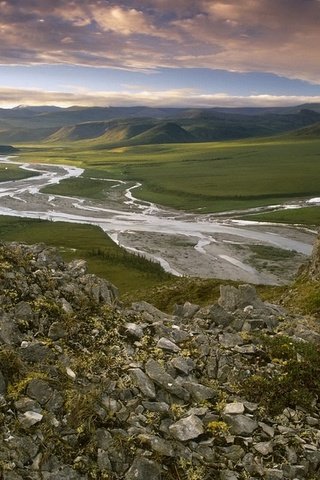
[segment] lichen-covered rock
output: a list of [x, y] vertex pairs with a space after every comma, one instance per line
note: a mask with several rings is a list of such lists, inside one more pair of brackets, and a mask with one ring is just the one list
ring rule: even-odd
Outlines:
[[116, 289], [107, 282], [87, 273], [85, 262], [64, 263], [54, 250], [43, 245], [29, 246], [15, 243], [0, 246], [0, 478], [8, 480], [89, 480], [109, 478], [113, 480], [172, 480], [176, 478], [211, 478], [225, 480], [259, 479], [309, 480], [320, 476], [320, 393], [319, 388], [320, 366], [319, 351], [315, 345], [317, 339], [303, 317], [289, 315], [282, 309], [261, 301], [252, 288], [247, 286], [227, 290], [222, 296], [222, 306], [217, 304], [201, 308], [188, 303], [176, 309], [176, 316], [164, 313], [144, 301], [125, 308], [118, 302]]

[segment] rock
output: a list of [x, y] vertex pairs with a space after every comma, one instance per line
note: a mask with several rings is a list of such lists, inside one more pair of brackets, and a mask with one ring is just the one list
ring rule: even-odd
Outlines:
[[255, 477], [258, 476], [258, 478], [263, 477], [261, 478], [265, 479], [265, 469], [263, 466], [261, 459], [251, 453], [247, 453], [243, 458], [242, 461], [245, 471], [245, 473], [249, 473], [251, 475]]
[[307, 478], [308, 470], [308, 468], [304, 465], [284, 465], [283, 468], [283, 473], [285, 478], [294, 479], [303, 479]]
[[176, 353], [180, 351], [180, 348], [174, 343], [168, 339], [167, 339], [163, 337], [158, 340], [156, 347], [159, 348]]
[[0, 395], [4, 394], [6, 391], [6, 382], [5, 378], [0, 370]]
[[259, 422], [259, 425], [264, 432], [270, 437], [273, 438], [275, 434], [275, 429], [273, 427], [266, 424], [262, 422]]
[[183, 305], [175, 305], [174, 314], [176, 316], [186, 319], [191, 319], [197, 313], [200, 308], [199, 305], [192, 304], [189, 302], [185, 302], [185, 304]]
[[20, 351], [19, 349], [21, 359], [31, 364], [38, 363], [42, 363], [50, 360], [54, 358], [54, 354], [52, 350], [47, 346], [40, 342], [34, 342], [26, 344], [22, 342]]
[[222, 470], [220, 473], [220, 480], [238, 480], [239, 478], [239, 476], [234, 472], [230, 470]]
[[14, 311], [15, 317], [15, 318], [24, 320], [29, 321], [33, 319], [34, 314], [30, 304], [24, 301], [20, 301], [16, 306]]
[[104, 428], [98, 428], [96, 432], [96, 439], [97, 447], [102, 450], [108, 450], [108, 449], [114, 442], [112, 436], [108, 430]]
[[98, 448], [97, 463], [98, 467], [100, 471], [108, 472], [112, 472], [112, 466], [109, 457], [108, 453], [106, 451], [99, 449]]
[[187, 441], [198, 437], [204, 433], [204, 430], [202, 422], [196, 415], [191, 415], [187, 417], [180, 420], [169, 427], [169, 431], [171, 435], [175, 438], [180, 441]]
[[242, 309], [247, 306], [251, 305], [255, 308], [264, 308], [264, 304], [258, 297], [255, 288], [251, 285], [240, 285], [239, 288], [229, 285], [221, 285], [220, 290], [220, 297], [218, 301], [219, 305], [229, 312], [233, 312], [238, 309]]
[[239, 435], [247, 436], [252, 434], [258, 427], [258, 423], [253, 419], [245, 415], [223, 415], [223, 418], [230, 427], [230, 431], [232, 434]]
[[273, 451], [273, 447], [271, 442], [260, 442], [256, 444], [254, 444], [255, 451], [256, 450], [261, 454], [265, 456], [271, 454]]
[[241, 336], [237, 333], [232, 333], [226, 332], [220, 335], [219, 336], [219, 340], [220, 344], [227, 348], [234, 347], [239, 346], [237, 345], [242, 345], [244, 342]]
[[209, 327], [212, 328], [215, 326], [219, 326], [226, 327], [232, 323], [234, 319], [235, 318], [231, 315], [223, 308], [218, 304], [215, 304], [210, 307], [209, 313], [209, 317], [212, 322]]
[[72, 314], [74, 311], [72, 305], [64, 298], [63, 298], [59, 301], [61, 301], [61, 307], [63, 311], [67, 314]]
[[223, 453], [223, 456], [230, 460], [234, 463], [238, 463], [244, 456], [245, 454], [245, 450], [239, 445], [233, 445], [229, 447], [224, 447], [219, 449], [220, 453]]
[[75, 380], [76, 379], [76, 375], [74, 371], [69, 367], [66, 367], [66, 373], [68, 377], [72, 380]]
[[148, 376], [156, 383], [172, 394], [184, 400], [189, 401], [190, 395], [187, 390], [180, 386], [176, 382], [172, 376], [165, 372], [164, 368], [156, 361], [150, 358], [145, 365], [145, 370]]
[[130, 323], [130, 322], [125, 324], [126, 333], [133, 337], [137, 339], [141, 339], [144, 335], [143, 329], [140, 324]]
[[265, 479], [268, 480], [282, 480], [284, 477], [283, 471], [278, 469], [272, 469], [270, 468], [265, 470]]
[[13, 322], [11, 317], [5, 313], [0, 313], [0, 344], [11, 345], [20, 345], [22, 339], [22, 335], [17, 325]]
[[235, 403], [230, 403], [226, 405], [223, 411], [224, 414], [232, 414], [230, 415], [239, 414], [243, 414], [245, 409], [244, 404], [240, 402], [233, 402]]
[[138, 440], [144, 444], [148, 444], [152, 451], [161, 456], [174, 457], [175, 455], [175, 450], [173, 445], [172, 442], [163, 439], [153, 435], [148, 435], [142, 434], [138, 436]]
[[40, 413], [42, 409], [41, 408], [40, 404], [34, 400], [28, 397], [21, 397], [13, 403], [16, 409], [20, 412], [24, 412], [31, 411]]
[[50, 338], [55, 341], [65, 337], [67, 334], [63, 324], [62, 323], [57, 321], [52, 323], [49, 329], [48, 336]]
[[26, 429], [37, 423], [38, 423], [42, 420], [43, 416], [42, 414], [32, 411], [26, 411], [26, 412], [19, 416], [19, 421], [22, 427]]
[[[180, 308], [180, 317], [173, 317], [144, 302], [133, 304], [133, 308], [123, 308], [110, 284], [86, 273], [82, 263], [70, 267], [44, 246], [24, 246], [19, 244], [3, 247], [0, 242], [0, 353], [0, 476], [7, 480], [85, 480], [107, 476], [127, 480], [151, 480], [178, 474], [182, 476], [199, 475], [223, 480], [258, 479], [306, 480], [317, 477], [320, 466], [318, 392], [314, 389], [314, 399], [302, 408], [294, 406], [293, 397], [279, 414], [274, 414], [263, 404], [250, 402], [258, 394], [241, 388], [242, 383], [251, 377], [277, 379], [289, 366], [275, 360], [256, 331], [261, 328], [271, 331], [276, 326], [278, 316], [282, 315], [281, 332], [293, 340], [293, 349], [299, 335], [317, 342], [317, 323], [311, 318], [287, 313], [277, 306], [261, 302], [250, 287], [241, 287], [227, 293], [230, 313], [221, 304], [202, 308], [187, 304]], [[296, 357], [298, 362], [305, 360], [302, 350]]]
[[177, 370], [187, 375], [195, 368], [195, 364], [192, 359], [183, 357], [174, 357], [170, 362], [171, 365]]
[[161, 480], [161, 468], [159, 464], [153, 461], [140, 456], [135, 458], [133, 463], [128, 471], [125, 475], [125, 480]]
[[76, 259], [70, 262], [69, 262], [67, 266], [69, 271], [72, 275], [77, 276], [84, 275], [87, 271], [87, 262], [84, 260], [80, 259]]
[[183, 382], [183, 386], [191, 395], [193, 399], [197, 402], [203, 402], [203, 401], [217, 397], [217, 392], [211, 388], [205, 386], [198, 383], [192, 382]]
[[146, 313], [150, 316], [145, 316], [143, 317], [146, 321], [151, 320], [151, 324], [152, 323], [156, 320], [163, 320], [168, 316], [162, 312], [152, 305], [146, 302], [142, 301], [143, 302], [133, 303], [132, 306], [132, 310], [138, 313], [142, 313], [142, 314]]
[[138, 368], [134, 368], [136, 369], [131, 369], [129, 372], [133, 381], [135, 384], [147, 398], [149, 398], [153, 399], [156, 397], [156, 393], [154, 384], [146, 374], [140, 369]]
[[151, 402], [143, 401], [142, 404], [145, 409], [149, 411], [157, 412], [161, 413], [165, 413], [169, 411], [169, 406], [167, 403], [163, 402]]
[[35, 400], [36, 400], [42, 405], [49, 401], [53, 393], [53, 389], [51, 388], [47, 382], [41, 379], [33, 379], [28, 384], [26, 392], [29, 397]]
[[313, 281], [320, 281], [320, 236], [319, 234], [314, 244], [309, 263], [306, 269], [307, 276]]

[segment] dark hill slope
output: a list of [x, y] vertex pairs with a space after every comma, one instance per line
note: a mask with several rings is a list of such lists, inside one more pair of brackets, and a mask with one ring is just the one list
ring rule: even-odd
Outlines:
[[298, 130], [294, 132], [292, 132], [292, 136], [299, 138], [314, 139], [320, 139], [320, 122], [319, 122], [315, 124]]
[[130, 144], [134, 143], [137, 144], [148, 144], [171, 143], [178, 143], [191, 142], [197, 139], [189, 132], [177, 124], [170, 122], [159, 124], [136, 136], [131, 139]]
[[310, 109], [307, 105], [303, 107], [293, 107], [286, 109], [192, 109], [133, 107], [73, 107], [68, 109], [23, 107], [9, 110], [0, 109], [0, 143], [47, 141], [69, 141], [88, 140], [101, 137], [101, 143], [112, 144], [119, 142], [127, 142], [137, 136], [142, 135], [139, 139], [134, 139], [142, 143], [162, 143], [166, 142], [211, 141], [276, 135], [312, 125], [320, 121], [320, 107], [313, 105], [315, 110]]
[[51, 142], [62, 141], [74, 141], [93, 138], [98, 137], [104, 134], [108, 128], [109, 125], [108, 122], [87, 122], [79, 124], [72, 126], [67, 126], [63, 127], [48, 137], [47, 141]]
[[11, 154], [15, 153], [19, 151], [20, 150], [12, 146], [8, 145], [0, 145], [0, 155], [7, 154]]

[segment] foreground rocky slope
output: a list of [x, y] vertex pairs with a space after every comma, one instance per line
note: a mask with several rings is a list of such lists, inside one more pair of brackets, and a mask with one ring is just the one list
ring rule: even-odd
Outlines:
[[0, 473], [4, 480], [122, 479], [129, 480], [165, 480], [318, 479], [320, 474], [320, 442], [319, 419], [320, 369], [319, 354], [320, 336], [305, 318], [291, 315], [281, 307], [261, 302], [252, 286], [222, 287], [219, 303], [203, 308], [188, 303], [176, 307], [174, 315], [167, 315], [144, 301], [125, 307], [118, 301], [116, 288], [107, 282], [87, 273], [83, 260], [65, 264], [55, 251], [42, 245], [31, 246], [7, 244], [0, 246], [0, 408]]

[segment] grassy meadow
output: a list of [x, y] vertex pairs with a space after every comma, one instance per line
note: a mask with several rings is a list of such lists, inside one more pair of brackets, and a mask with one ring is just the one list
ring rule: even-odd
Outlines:
[[80, 142], [61, 146], [24, 149], [22, 157], [28, 161], [77, 165], [88, 169], [80, 188], [77, 179], [69, 180], [59, 186], [50, 187], [51, 193], [74, 194], [79, 188], [84, 196], [95, 198], [100, 195], [103, 185], [91, 182], [90, 177], [113, 178], [138, 181], [144, 185], [135, 191], [135, 195], [142, 199], [179, 209], [204, 213], [234, 210], [279, 203], [290, 200], [306, 198], [320, 195], [320, 140], [298, 140], [285, 138], [192, 144], [149, 145], [113, 148], [99, 148], [87, 142]]
[[320, 206], [310, 206], [310, 207], [294, 209], [282, 210], [273, 212], [269, 212], [244, 216], [243, 218], [249, 220], [270, 222], [292, 224], [301, 224], [313, 226], [320, 226]]
[[16, 180], [20, 180], [25, 178], [29, 178], [37, 175], [37, 174], [20, 168], [16, 165], [4, 164], [0, 164], [0, 182], [12, 181]]

